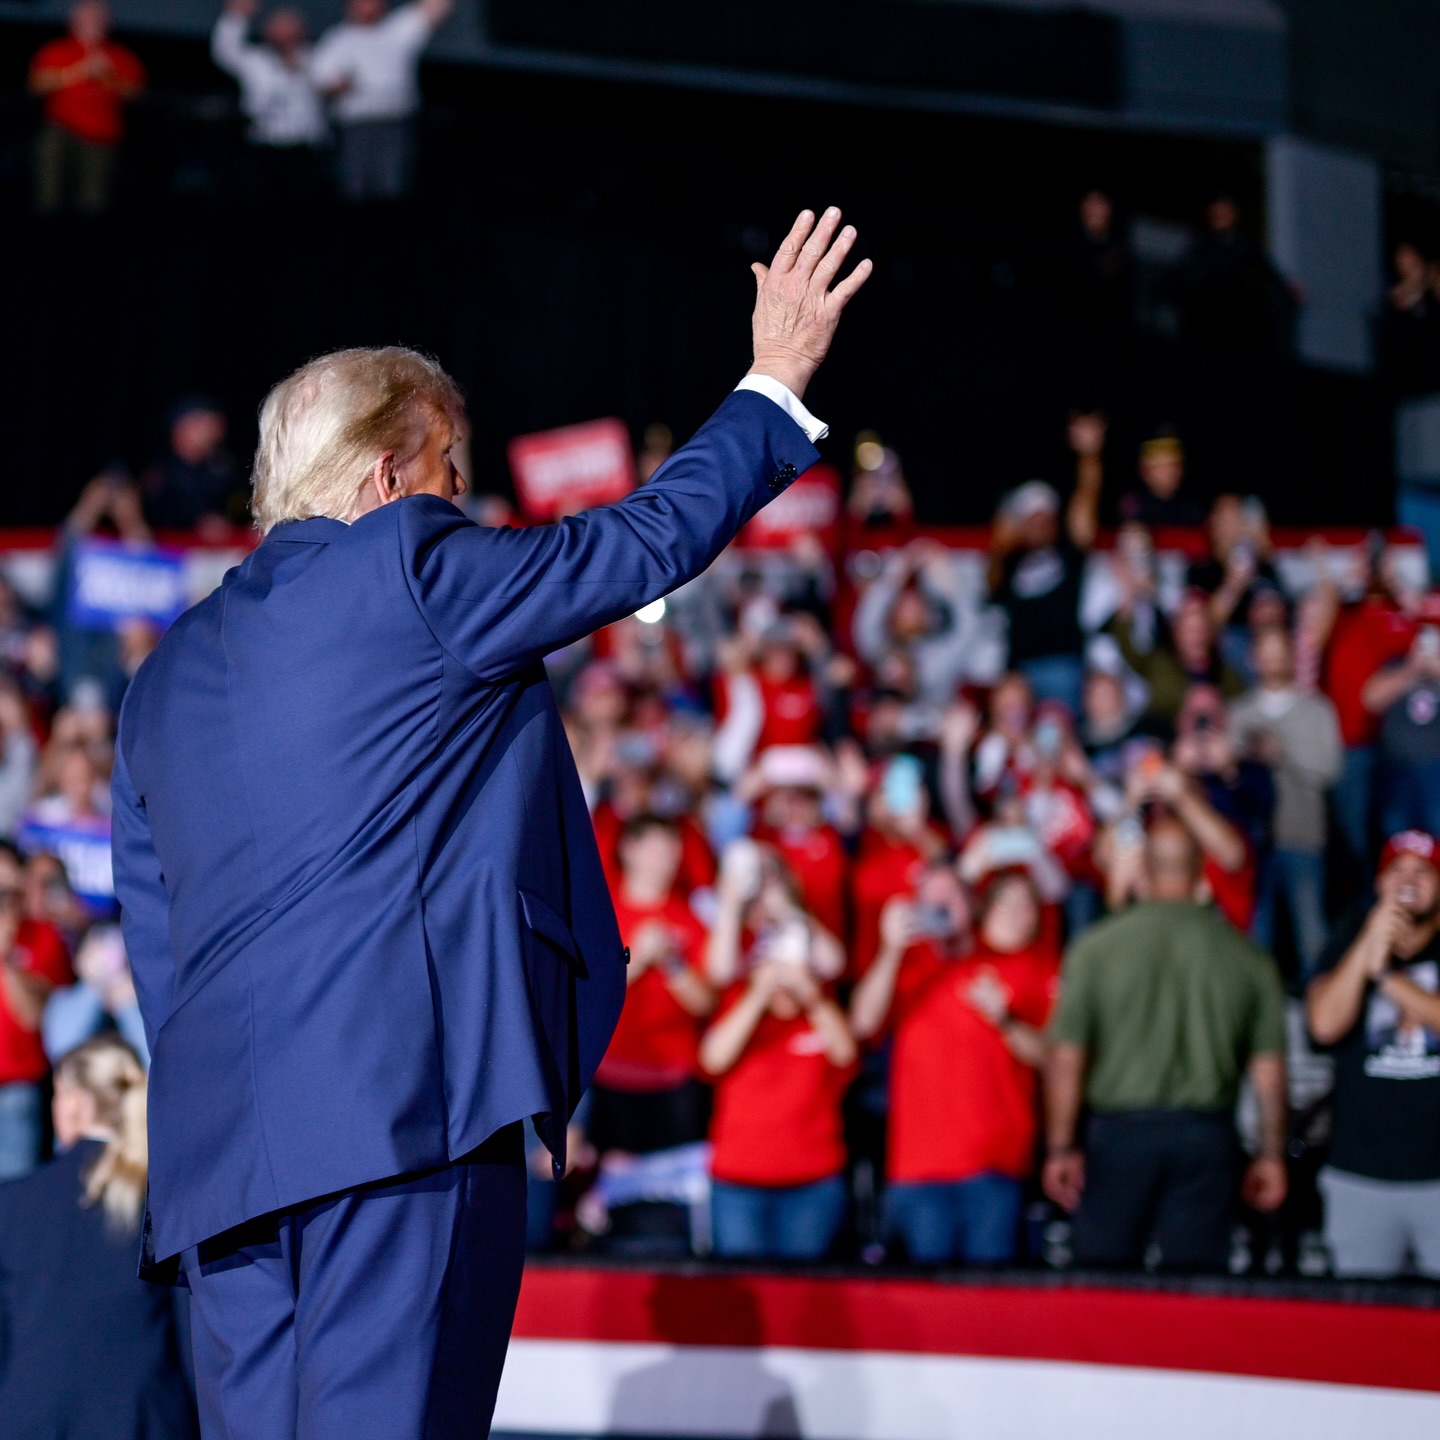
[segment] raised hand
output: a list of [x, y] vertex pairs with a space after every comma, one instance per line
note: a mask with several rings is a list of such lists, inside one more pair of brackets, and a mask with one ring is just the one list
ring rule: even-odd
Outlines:
[[827, 354], [844, 307], [865, 282], [874, 268], [868, 259], [861, 260], [844, 280], [830, 289], [857, 237], [853, 225], [837, 231], [842, 214], [832, 206], [817, 221], [812, 211], [802, 211], [768, 267], [758, 262], [751, 267], [757, 281], [757, 298], [752, 320], [754, 362], [750, 372], [778, 380], [800, 398]]

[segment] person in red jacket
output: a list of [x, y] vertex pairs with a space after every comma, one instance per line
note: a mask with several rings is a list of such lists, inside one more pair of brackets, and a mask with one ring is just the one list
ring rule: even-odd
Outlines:
[[873, 1038], [889, 1025], [893, 1032], [887, 1165], [889, 1222], [915, 1263], [1005, 1264], [1015, 1259], [1018, 1238], [1022, 1179], [1032, 1169], [1037, 1133], [1037, 1070], [1044, 1057], [1043, 1031], [1056, 992], [1059, 954], [1041, 935], [1041, 905], [1029, 875], [1004, 871], [993, 878], [982, 900], [977, 945], [969, 949], [966, 896], [954, 871], [943, 865], [929, 869], [912, 897], [895, 898], [884, 909], [881, 950], [852, 997], [852, 1028], [861, 1039]]
[[79, 212], [98, 213], [109, 208], [113, 192], [116, 159], [123, 134], [123, 106], [145, 87], [145, 70], [135, 54], [109, 39], [110, 12], [103, 0], [77, 0], [69, 12], [69, 35], [46, 44], [36, 53], [29, 71], [29, 89], [44, 99], [44, 120], [36, 150], [35, 205], [43, 214], [58, 211], [70, 204]]

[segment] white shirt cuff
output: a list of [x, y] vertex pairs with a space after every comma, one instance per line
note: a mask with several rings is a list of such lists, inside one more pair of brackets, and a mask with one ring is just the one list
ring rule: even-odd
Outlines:
[[787, 386], [771, 377], [757, 374], [747, 374], [736, 387], [736, 391], [747, 390], [763, 395], [781, 408], [804, 432], [812, 444], [826, 437], [830, 427], [810, 413], [799, 399]]

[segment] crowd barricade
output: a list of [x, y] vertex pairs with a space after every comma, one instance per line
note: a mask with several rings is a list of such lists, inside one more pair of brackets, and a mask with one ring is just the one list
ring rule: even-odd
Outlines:
[[1070, 1440], [1265, 1440], [1351, 1440], [1358, 1435], [1435, 1433], [1440, 1423], [1440, 1312], [1434, 1287], [1409, 1293], [1313, 1282], [1249, 1286], [1227, 1281], [1109, 1281], [1057, 1276], [949, 1278], [619, 1268], [533, 1261], [526, 1273], [495, 1419], [495, 1436], [803, 1436], [821, 1440], [1019, 1440], [1058, 1434]]

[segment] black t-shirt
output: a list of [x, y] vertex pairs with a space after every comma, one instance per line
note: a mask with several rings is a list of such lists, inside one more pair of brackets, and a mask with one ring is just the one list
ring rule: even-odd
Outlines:
[[1138, 523], [1151, 527], [1191, 527], [1203, 524], [1206, 517], [1205, 507], [1183, 487], [1167, 499], [1158, 496], [1141, 482], [1120, 496], [1118, 509], [1119, 517], [1123, 522]]
[[1391, 705], [1382, 719], [1379, 738], [1381, 750], [1386, 759], [1402, 765], [1428, 765], [1440, 759], [1440, 685], [1432, 681], [1422, 681]]
[[[1371, 983], [1367, 988], [1359, 1019], [1351, 1031], [1331, 1048], [1335, 1061], [1334, 1125], [1330, 1162], [1339, 1170], [1380, 1180], [1407, 1182], [1440, 1180], [1440, 1035], [1424, 1027], [1401, 1028], [1399, 1009]], [[1394, 962], [1394, 968], [1423, 990], [1440, 993], [1440, 940], [1438, 936], [1411, 960]], [[1371, 905], [1364, 903], [1334, 931], [1318, 966], [1322, 973], [1335, 969], [1362, 929]]]
[[1063, 533], [1052, 545], [1039, 549], [1018, 551], [1007, 558], [994, 598], [1009, 618], [1009, 662], [1012, 667], [1029, 660], [1058, 655], [1080, 655], [1083, 650], [1083, 637], [1079, 622], [1079, 607], [1086, 555]]
[[[1232, 627], [1248, 628], [1250, 621], [1250, 608], [1257, 591], [1261, 586], [1284, 593], [1278, 573], [1270, 560], [1261, 557], [1256, 563], [1253, 577], [1232, 613], [1229, 623]], [[1188, 568], [1186, 582], [1188, 587], [1198, 589], [1208, 595], [1213, 595], [1225, 582], [1227, 570], [1219, 561], [1212, 557], [1200, 562], [1192, 563]]]

